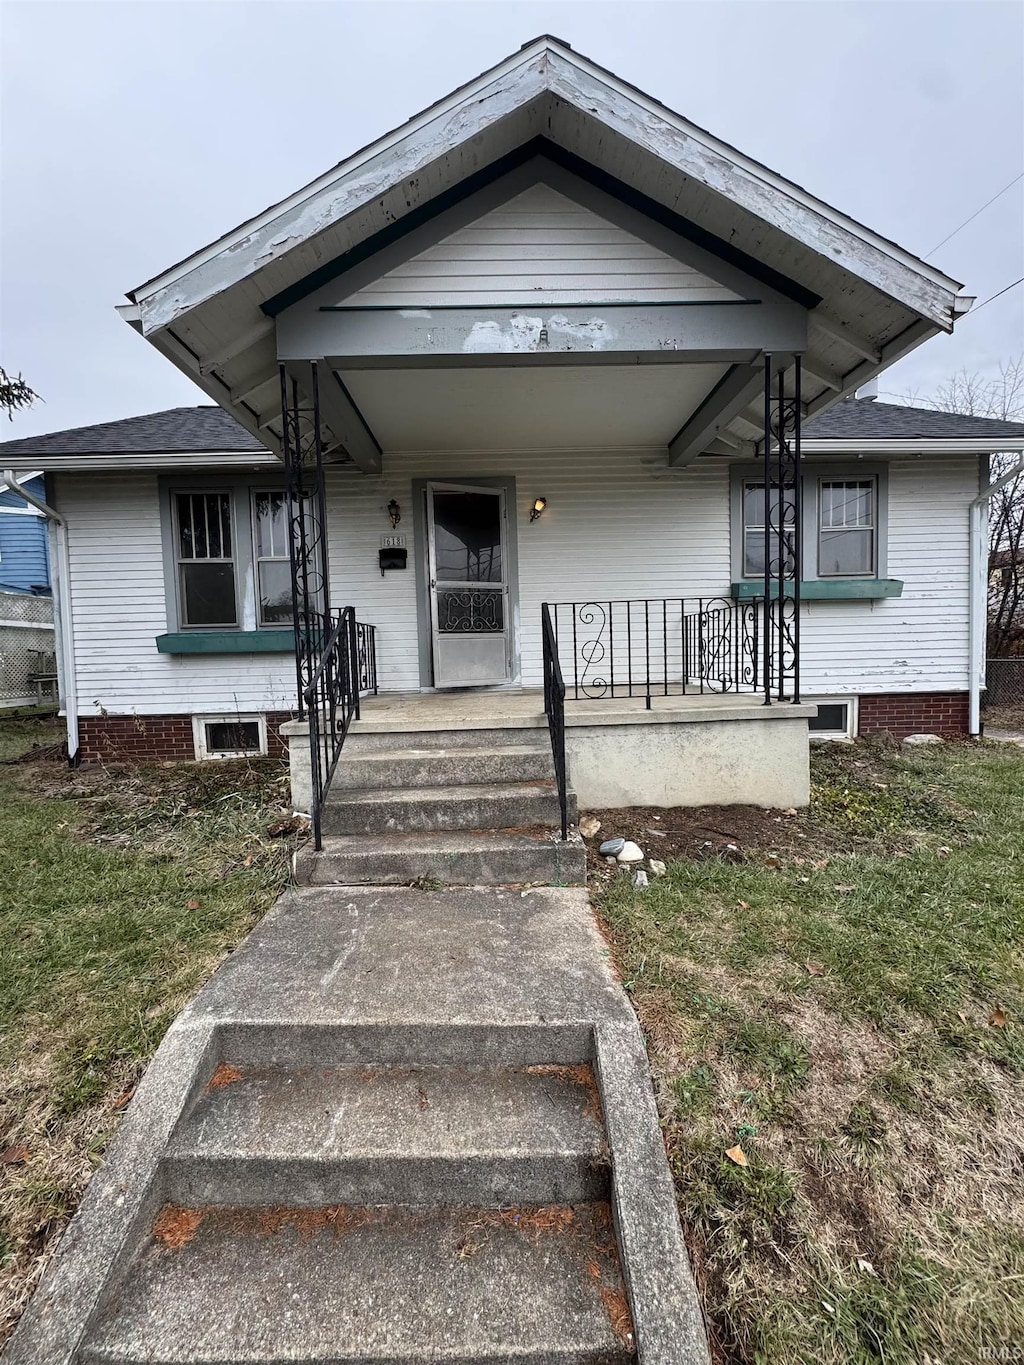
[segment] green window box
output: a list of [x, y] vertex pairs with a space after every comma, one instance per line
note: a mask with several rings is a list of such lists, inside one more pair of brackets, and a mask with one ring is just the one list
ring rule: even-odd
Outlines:
[[[873, 600], [885, 598], [897, 598], [902, 596], [904, 584], [902, 580], [863, 578], [846, 579], [828, 579], [801, 581], [800, 588], [801, 600]], [[763, 596], [763, 580], [752, 580], [735, 581], [731, 586], [731, 596], [737, 600], [749, 600]], [[774, 599], [778, 594], [778, 584], [774, 583], [771, 595]]]
[[295, 648], [295, 635], [293, 629], [266, 629], [250, 631], [229, 630], [217, 631], [190, 631], [164, 634], [156, 637], [157, 650], [162, 653], [177, 655], [212, 654], [293, 653]]

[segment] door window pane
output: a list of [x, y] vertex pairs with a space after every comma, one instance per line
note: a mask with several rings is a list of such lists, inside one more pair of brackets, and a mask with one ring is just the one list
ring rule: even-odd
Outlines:
[[819, 576], [867, 576], [875, 573], [875, 480], [822, 481], [820, 488]]
[[501, 632], [504, 628], [503, 593], [501, 589], [467, 588], [462, 590], [445, 588], [437, 590], [437, 607], [438, 631], [443, 634], [487, 634]]
[[446, 582], [501, 583], [503, 576], [501, 533], [500, 496], [492, 494], [435, 490], [433, 494], [434, 546], [437, 580]]

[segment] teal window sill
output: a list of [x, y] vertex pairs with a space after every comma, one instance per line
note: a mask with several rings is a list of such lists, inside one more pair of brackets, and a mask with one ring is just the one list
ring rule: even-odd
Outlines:
[[[902, 596], [904, 584], [902, 580], [853, 578], [800, 581], [800, 600], [873, 600], [885, 598], [898, 598]], [[731, 596], [737, 600], [748, 600], [763, 596], [764, 580], [745, 580], [731, 584]], [[773, 588], [772, 597], [778, 597], [777, 583]]]
[[262, 653], [293, 653], [295, 646], [294, 630], [289, 628], [252, 631], [227, 630], [219, 631], [193, 631], [163, 634], [155, 638], [158, 652], [174, 655]]

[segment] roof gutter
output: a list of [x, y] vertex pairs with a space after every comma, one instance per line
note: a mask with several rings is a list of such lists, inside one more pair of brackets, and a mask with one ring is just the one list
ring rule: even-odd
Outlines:
[[969, 505], [969, 731], [971, 735], [981, 735], [980, 696], [985, 680], [988, 591], [988, 505], [991, 498], [1024, 472], [1024, 456], [1009, 471], [983, 488]]
[[1003, 436], [976, 438], [926, 438], [874, 439], [802, 438], [801, 449], [804, 454], [831, 454], [856, 455], [860, 453], [904, 455], [988, 455], [998, 452], [1024, 452], [1024, 434], [1010, 437]]
[[3, 472], [3, 479], [9, 489], [47, 518], [54, 530], [56, 569], [56, 590], [54, 597], [57, 630], [60, 643], [58, 655], [59, 672], [58, 679], [65, 710], [67, 730], [68, 762], [70, 766], [78, 766], [80, 755], [78, 704], [70, 584], [70, 562], [66, 522], [55, 509], [20, 484], [14, 470], [8, 469]]

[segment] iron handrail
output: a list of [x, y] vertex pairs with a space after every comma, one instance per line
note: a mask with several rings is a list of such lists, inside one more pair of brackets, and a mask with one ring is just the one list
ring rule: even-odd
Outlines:
[[566, 841], [568, 828], [564, 706], [566, 690], [558, 654], [557, 641], [550, 605], [545, 602], [542, 606], [542, 640], [545, 713], [547, 717], [558, 793], [561, 823], [561, 839]]
[[303, 695], [308, 719], [311, 766], [311, 818], [315, 849], [322, 849], [322, 809], [352, 721], [360, 718], [360, 695], [377, 691], [375, 628], [356, 621], [354, 608], [350, 606], [325, 617], [326, 632], [320, 654]]

